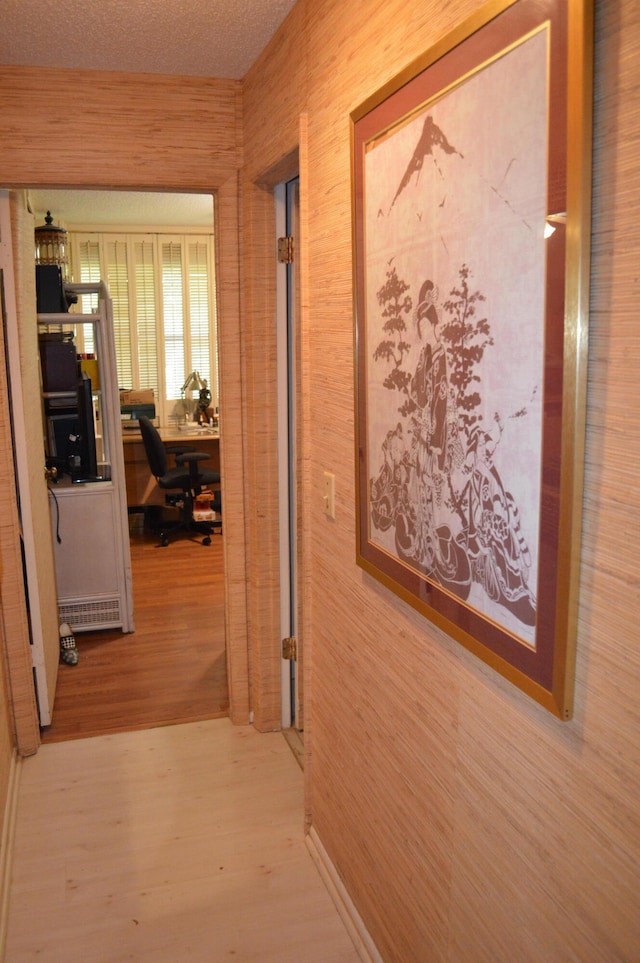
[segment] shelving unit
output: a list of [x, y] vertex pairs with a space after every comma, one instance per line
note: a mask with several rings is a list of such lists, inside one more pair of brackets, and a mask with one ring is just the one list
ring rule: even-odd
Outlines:
[[[69, 623], [75, 632], [122, 627], [123, 632], [133, 632], [133, 603], [124, 464], [121, 435], [119, 397], [117, 382], [112, 305], [106, 285], [101, 282], [93, 284], [65, 284], [66, 290], [79, 296], [97, 294], [98, 302], [96, 313], [38, 314], [39, 332], [44, 333], [74, 329], [74, 345], [80, 330], [91, 337], [81, 339], [92, 341], [95, 364], [85, 366], [92, 373], [91, 399], [96, 447], [96, 471], [86, 478], [70, 464], [70, 474], [65, 474], [49, 486], [54, 500], [52, 519], [60, 621]], [[68, 392], [44, 393], [45, 419], [48, 435], [44, 445], [51, 453], [55, 412], [65, 408], [74, 397]]]

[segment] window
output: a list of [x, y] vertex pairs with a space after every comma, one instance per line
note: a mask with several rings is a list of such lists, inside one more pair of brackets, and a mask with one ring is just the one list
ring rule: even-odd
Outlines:
[[[212, 236], [206, 235], [181, 235], [82, 233], [70, 233], [73, 280], [80, 282], [105, 280], [113, 303], [114, 325], [118, 380], [119, 388], [154, 388], [159, 423], [166, 425], [184, 414], [181, 390], [188, 375], [195, 370], [207, 381], [214, 407], [218, 405], [217, 354], [217, 328]], [[85, 312], [93, 310], [83, 297], [80, 309]], [[90, 351], [93, 347], [85, 343], [83, 350]]]

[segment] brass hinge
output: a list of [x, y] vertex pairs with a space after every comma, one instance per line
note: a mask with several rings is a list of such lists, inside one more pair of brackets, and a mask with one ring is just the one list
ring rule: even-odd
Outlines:
[[282, 640], [282, 658], [286, 660], [297, 660], [297, 645], [295, 637], [287, 637]]
[[289, 264], [293, 263], [294, 259], [294, 240], [292, 236], [286, 236], [278, 239], [278, 260], [280, 263]]

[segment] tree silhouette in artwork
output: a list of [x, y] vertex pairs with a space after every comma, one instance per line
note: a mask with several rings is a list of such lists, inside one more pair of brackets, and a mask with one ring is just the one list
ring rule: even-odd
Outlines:
[[481, 381], [475, 370], [482, 360], [486, 348], [494, 344], [490, 331], [490, 326], [486, 317], [476, 319], [476, 306], [486, 299], [478, 290], [471, 294], [468, 281], [471, 273], [467, 265], [463, 264], [459, 271], [459, 285], [451, 290], [450, 297], [442, 306], [450, 319], [443, 321], [439, 336], [446, 345], [449, 364], [449, 381], [454, 391], [460, 426], [468, 438], [472, 427], [480, 419], [475, 411], [481, 403], [480, 393], [472, 387]]
[[[412, 374], [401, 366], [411, 346], [406, 340], [406, 327], [405, 316], [410, 314], [412, 307], [412, 298], [405, 293], [410, 289], [408, 285], [398, 277], [395, 267], [386, 272], [387, 281], [376, 294], [377, 300], [382, 309], [381, 314], [384, 319], [383, 330], [387, 337], [380, 342], [372, 355], [376, 361], [383, 360], [392, 362], [392, 366], [383, 382], [383, 386], [390, 390], [396, 390], [408, 395], [408, 386]], [[406, 415], [410, 410], [405, 403], [399, 410]]]

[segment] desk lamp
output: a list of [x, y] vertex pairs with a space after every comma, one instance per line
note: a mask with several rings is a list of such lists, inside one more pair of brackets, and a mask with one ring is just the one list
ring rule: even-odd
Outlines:
[[193, 399], [187, 399], [184, 394], [188, 391], [192, 392], [196, 390], [199, 392], [206, 386], [198, 371], [194, 370], [187, 377], [181, 389], [182, 400], [184, 404], [186, 420], [195, 420], [195, 411]]

